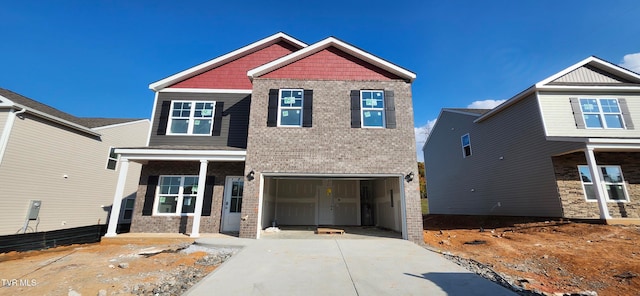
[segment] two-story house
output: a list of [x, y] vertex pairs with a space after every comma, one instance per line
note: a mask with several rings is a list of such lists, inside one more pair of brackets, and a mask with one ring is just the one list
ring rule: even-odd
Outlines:
[[539, 82], [491, 110], [463, 109], [443, 109], [424, 147], [427, 186], [430, 212], [438, 214], [505, 215], [551, 217], [617, 219], [640, 218], [640, 132], [635, 126], [640, 120], [640, 75], [595, 57], [590, 57]]
[[148, 119], [98, 118], [78, 117], [6, 89], [0, 88], [0, 198], [3, 205], [0, 212], [0, 250], [27, 249], [24, 237], [9, 238], [4, 236], [18, 234], [57, 231], [57, 237], [49, 234], [50, 238], [71, 243], [82, 240], [83, 235], [93, 235], [106, 225], [119, 173], [125, 169], [130, 184], [122, 189], [123, 207], [115, 213], [114, 223], [126, 229], [131, 219], [133, 198], [140, 169], [139, 164], [123, 169], [114, 151], [115, 147], [122, 146], [144, 145], [150, 124]]
[[[147, 147], [117, 149], [122, 163], [135, 162], [143, 164], [131, 230], [135, 232], [181, 232], [197, 236], [201, 233], [238, 232], [240, 237], [259, 238], [262, 230], [273, 225], [289, 225], [332, 226], [337, 225], [376, 226], [401, 232], [404, 238], [419, 241], [422, 235], [422, 222], [418, 183], [412, 179], [417, 170], [414, 143], [411, 85], [416, 76], [411, 72], [333, 37], [308, 45], [283, 33], [279, 33], [151, 84], [155, 97], [151, 131]], [[106, 236], [116, 235], [115, 228], [110, 227]], [[114, 198], [114, 208], [121, 197], [119, 191]]]

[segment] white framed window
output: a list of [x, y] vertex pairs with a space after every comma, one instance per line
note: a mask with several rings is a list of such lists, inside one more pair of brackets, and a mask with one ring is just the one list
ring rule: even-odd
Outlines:
[[623, 117], [618, 99], [612, 98], [580, 98], [579, 102], [586, 128], [613, 129], [624, 129], [625, 127]]
[[278, 126], [302, 127], [303, 112], [304, 96], [304, 91], [301, 89], [280, 89], [279, 92], [278, 117]]
[[210, 135], [213, 127], [213, 123], [215, 107], [215, 101], [171, 101], [170, 116], [168, 124], [167, 134], [172, 135]]
[[108, 158], [106, 166], [106, 169], [112, 170], [116, 170], [117, 165], [119, 157], [119, 155], [115, 153], [115, 147], [110, 147], [109, 150]]
[[384, 94], [384, 90], [360, 90], [361, 112], [361, 117], [362, 127], [385, 128], [385, 117]]
[[[602, 179], [603, 186], [605, 187], [606, 200], [612, 202], [628, 201], [628, 194], [620, 166], [610, 165], [604, 165], [602, 166], [598, 166]], [[597, 201], [594, 189], [595, 182], [594, 184], [588, 165], [579, 165], [578, 168], [584, 191], [586, 201]]]
[[461, 137], [461, 143], [463, 155], [463, 159], [464, 158], [471, 156], [472, 154], [470, 139], [470, 135], [468, 134], [466, 134]]
[[185, 176], [174, 175], [172, 176], [160, 176], [154, 207], [154, 215], [192, 215], [195, 209], [196, 197], [198, 189], [198, 176], [185, 175]]

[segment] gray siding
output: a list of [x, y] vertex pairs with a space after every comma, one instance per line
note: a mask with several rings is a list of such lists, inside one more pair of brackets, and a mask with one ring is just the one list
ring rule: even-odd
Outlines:
[[618, 84], [628, 82], [623, 79], [601, 71], [596, 68], [588, 66], [583, 66], [560, 77], [552, 82], [550, 84], [557, 83], [580, 83], [601, 84], [605, 83], [609, 84], [613, 83]]
[[[188, 146], [208, 146], [246, 148], [247, 138], [247, 131], [249, 120], [250, 95], [246, 94], [218, 94], [196, 93], [159, 93], [156, 108], [154, 111], [154, 121], [152, 124], [152, 129], [149, 146], [175, 145]], [[222, 120], [220, 124], [220, 135], [195, 136], [165, 135], [169, 113], [170, 103], [173, 100], [185, 100], [216, 101], [216, 109], [222, 104], [223, 106]]]
[[[518, 216], [562, 216], [562, 210], [556, 187], [554, 172], [551, 156], [560, 153], [578, 148], [579, 144], [546, 141], [537, 102], [534, 96], [529, 96], [499, 113], [479, 123], [472, 123], [478, 117], [447, 112], [442, 113], [425, 147], [425, 163], [430, 213], [441, 214], [511, 215]], [[470, 133], [472, 153], [471, 157], [463, 158], [460, 136]]]
[[[539, 100], [544, 120], [547, 135], [559, 137], [605, 137], [628, 138], [636, 138], [640, 137], [640, 95], [635, 94], [613, 93], [577, 93], [569, 94], [544, 92], [539, 94]], [[577, 128], [570, 102], [570, 97], [583, 98], [625, 98], [635, 129], [622, 130], [610, 129], [579, 129]]]
[[[112, 203], [120, 167], [115, 170], [106, 170], [107, 158], [110, 146], [143, 146], [150, 122], [144, 121], [98, 130], [103, 136], [99, 139], [79, 134], [26, 113], [15, 121], [0, 171], [1, 185], [0, 198], [3, 202], [3, 207], [0, 213], [0, 235], [13, 234], [23, 226], [27, 212], [29, 200], [43, 200], [38, 222], [32, 221], [30, 225], [34, 230], [45, 231], [106, 223], [110, 207]], [[124, 195], [135, 194], [141, 166], [131, 162]]]

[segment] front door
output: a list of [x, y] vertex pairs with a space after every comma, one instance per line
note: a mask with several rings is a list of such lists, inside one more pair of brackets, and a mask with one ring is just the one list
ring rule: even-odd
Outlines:
[[242, 203], [243, 187], [243, 177], [227, 177], [226, 180], [223, 207], [222, 231], [229, 232], [238, 232], [240, 228], [240, 223]]
[[328, 186], [326, 187], [323, 186], [318, 188], [318, 194], [317, 192], [318, 200], [318, 225], [334, 225], [334, 206], [332, 188]]

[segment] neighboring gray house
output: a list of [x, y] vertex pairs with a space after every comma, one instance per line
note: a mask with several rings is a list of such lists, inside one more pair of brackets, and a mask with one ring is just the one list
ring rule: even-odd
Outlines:
[[[2, 204], [0, 211], [0, 235], [68, 229], [94, 225], [106, 225], [120, 168], [118, 157], [113, 152], [115, 147], [144, 144], [149, 127], [149, 120], [143, 119], [79, 118], [0, 87], [0, 200]], [[130, 223], [132, 211], [131, 202], [124, 201], [125, 206], [119, 213], [118, 220], [123, 228]], [[127, 177], [133, 182], [137, 182], [140, 166], [131, 166]], [[125, 198], [134, 193], [137, 187], [133, 184], [125, 188]], [[32, 202], [37, 203], [32, 220], [26, 219]]]
[[[332, 37], [310, 46], [281, 32], [151, 84], [156, 96], [148, 146], [116, 149], [124, 163], [135, 162], [143, 165], [132, 225], [133, 232], [181, 232], [196, 237], [201, 233], [238, 232], [240, 237], [259, 238], [262, 230], [273, 225], [376, 226], [400, 232], [406, 240], [422, 241], [422, 219], [417, 178], [412, 182], [413, 173], [417, 175], [414, 139], [411, 87], [415, 74]], [[122, 173], [118, 188], [122, 188], [126, 174]], [[110, 227], [106, 236], [115, 236], [114, 227]], [[115, 203], [123, 198], [119, 190], [114, 199]]]
[[590, 57], [532, 86], [492, 110], [456, 109], [443, 109], [424, 147], [427, 187], [430, 213], [443, 214], [497, 215], [609, 219], [624, 218], [640, 218], [640, 130], [634, 126], [640, 123], [640, 75], [595, 57]]

